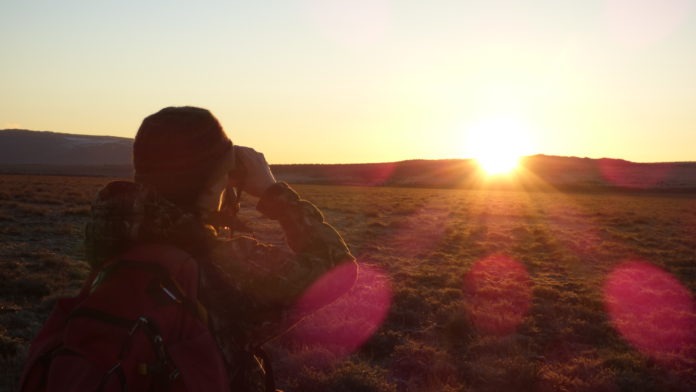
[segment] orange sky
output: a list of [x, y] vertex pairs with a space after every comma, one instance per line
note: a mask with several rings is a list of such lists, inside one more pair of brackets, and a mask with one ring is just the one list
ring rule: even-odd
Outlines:
[[263, 150], [271, 163], [337, 163], [473, 157], [485, 147], [506, 154], [543, 154], [620, 158], [642, 162], [695, 160], [696, 130], [696, 4], [695, 0], [635, 1], [540, 1], [530, 2], [390, 1], [383, 0], [258, 2], [242, 5], [227, 1], [199, 1], [97, 2], [75, 1], [41, 3], [11, 0], [0, 3], [0, 41], [3, 51], [0, 80], [0, 127], [132, 137], [143, 117], [167, 105], [194, 105], [208, 108], [216, 114], [234, 141]]

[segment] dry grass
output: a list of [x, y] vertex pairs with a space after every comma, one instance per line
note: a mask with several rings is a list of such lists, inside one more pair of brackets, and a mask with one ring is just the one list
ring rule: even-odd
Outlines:
[[[294, 332], [271, 343], [280, 387], [290, 391], [616, 391], [695, 390], [696, 382], [696, 312], [693, 293], [696, 289], [696, 202], [693, 196], [538, 193], [505, 191], [307, 186], [296, 186], [302, 195], [319, 206], [332, 224], [342, 233], [363, 267], [357, 287], [334, 304], [307, 319]], [[28, 342], [40, 326], [56, 296], [73, 293], [87, 272], [80, 241], [90, 199], [108, 179], [94, 178], [0, 176], [0, 279], [0, 362], [2, 390], [12, 390]], [[621, 316], [608, 313], [621, 298], [614, 289], [639, 278], [642, 286], [630, 286], [634, 296], [686, 302], [685, 306], [669, 308], [645, 305], [639, 314], [623, 306]], [[242, 212], [256, 230], [257, 237], [273, 242], [283, 241], [281, 233], [247, 206]], [[622, 273], [627, 261], [656, 268], [665, 279], [640, 278], [638, 273]], [[641, 339], [653, 337], [666, 344], [646, 347]], [[625, 332], [637, 330], [647, 333], [637, 338]], [[630, 323], [640, 322], [640, 328], [630, 328]], [[619, 275], [619, 284], [610, 278]]]
[[5, 384], [0, 386], [0, 390], [12, 390], [29, 342], [38, 330], [50, 311], [53, 302], [57, 297], [74, 294], [89, 271], [84, 259], [81, 239], [90, 201], [106, 180], [98, 178], [24, 176], [0, 176], [0, 236], [2, 243], [0, 250], [0, 358], [0, 379]]

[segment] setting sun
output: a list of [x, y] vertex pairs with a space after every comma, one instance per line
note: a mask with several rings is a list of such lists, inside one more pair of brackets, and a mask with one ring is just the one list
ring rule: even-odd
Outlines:
[[518, 165], [520, 157], [505, 155], [498, 156], [495, 154], [488, 155], [476, 158], [476, 162], [480, 167], [483, 170], [489, 175], [493, 175], [509, 173], [515, 170]]
[[512, 118], [504, 117], [495, 117], [481, 121], [469, 129], [469, 136], [466, 148], [470, 155], [487, 175], [497, 175], [510, 173], [517, 169], [522, 156], [530, 153], [531, 142], [529, 132], [522, 122]]

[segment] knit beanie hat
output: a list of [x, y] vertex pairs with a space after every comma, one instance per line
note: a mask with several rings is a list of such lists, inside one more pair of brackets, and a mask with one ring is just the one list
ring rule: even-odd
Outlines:
[[211, 173], [229, 153], [232, 147], [232, 143], [225, 133], [217, 119], [206, 109], [191, 107], [167, 107], [144, 119], [135, 137], [133, 148], [133, 158], [135, 173], [135, 181], [152, 187], [168, 200], [186, 209], [193, 207], [200, 192], [204, 189]]

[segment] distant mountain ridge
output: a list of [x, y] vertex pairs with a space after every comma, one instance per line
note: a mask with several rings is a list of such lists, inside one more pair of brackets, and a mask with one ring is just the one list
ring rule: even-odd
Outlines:
[[[277, 178], [291, 183], [372, 186], [391, 186], [457, 188], [478, 188], [482, 187], [505, 188], [584, 190], [640, 190], [696, 193], [696, 162], [650, 163], [636, 163], [618, 159], [598, 159], [536, 155], [523, 158], [520, 169], [515, 175], [488, 178], [481, 173], [474, 161], [466, 159], [428, 160], [410, 160], [398, 162], [354, 164], [287, 164], [271, 165]], [[133, 139], [107, 136], [93, 136], [11, 129], [0, 131], [0, 173], [78, 175], [90, 175], [120, 177], [130, 177], [132, 173], [131, 159]]]
[[24, 164], [73, 165], [129, 165], [131, 160], [132, 139], [119, 137], [80, 135], [60, 133], [45, 131], [32, 131], [16, 129], [0, 130], [0, 164], [9, 164], [13, 165]]

